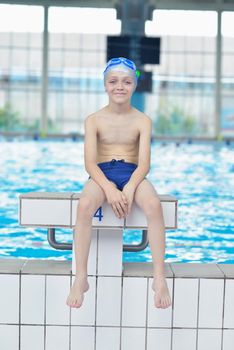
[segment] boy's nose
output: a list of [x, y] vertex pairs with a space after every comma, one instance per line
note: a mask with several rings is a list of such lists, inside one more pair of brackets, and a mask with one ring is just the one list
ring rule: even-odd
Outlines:
[[117, 89], [121, 89], [119, 90], [123, 89], [123, 84], [122, 83], [118, 83], [117, 85]]

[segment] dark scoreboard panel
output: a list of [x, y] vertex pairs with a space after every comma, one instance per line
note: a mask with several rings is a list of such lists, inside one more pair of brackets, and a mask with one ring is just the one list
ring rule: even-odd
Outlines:
[[122, 35], [120, 36], [107, 36], [107, 61], [114, 57], [126, 57], [133, 60], [137, 65], [152, 64], [160, 64], [160, 38], [156, 37], [135, 36], [131, 35]]

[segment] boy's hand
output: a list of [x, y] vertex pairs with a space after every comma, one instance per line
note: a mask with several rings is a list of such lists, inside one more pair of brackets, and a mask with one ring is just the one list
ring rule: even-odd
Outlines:
[[115, 214], [118, 218], [123, 218], [127, 215], [128, 209], [128, 203], [127, 198], [124, 193], [119, 190], [113, 185], [111, 184], [105, 192], [107, 198], [107, 202], [111, 205], [113, 210]]
[[124, 187], [122, 193], [123, 194], [124, 194], [127, 199], [128, 202], [127, 215], [131, 212], [131, 209], [134, 196], [135, 188], [136, 187], [134, 187], [129, 183], [127, 183]]

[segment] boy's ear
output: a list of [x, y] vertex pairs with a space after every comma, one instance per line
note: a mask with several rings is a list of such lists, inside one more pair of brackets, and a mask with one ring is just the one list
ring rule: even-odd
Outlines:
[[136, 83], [133, 89], [133, 93], [136, 91], [137, 85]]

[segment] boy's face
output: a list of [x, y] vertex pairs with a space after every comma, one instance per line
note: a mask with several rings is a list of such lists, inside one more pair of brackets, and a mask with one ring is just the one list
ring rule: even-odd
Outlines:
[[116, 103], [121, 103], [129, 102], [130, 99], [135, 89], [135, 84], [133, 78], [125, 72], [118, 71], [114, 71], [114, 70], [109, 72], [105, 80], [105, 84], [106, 92], [108, 93], [110, 100]]

